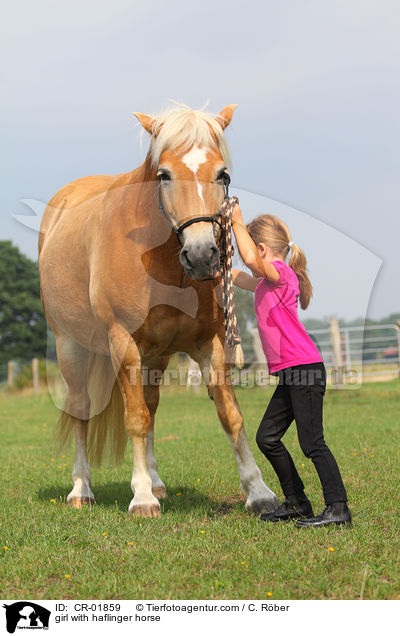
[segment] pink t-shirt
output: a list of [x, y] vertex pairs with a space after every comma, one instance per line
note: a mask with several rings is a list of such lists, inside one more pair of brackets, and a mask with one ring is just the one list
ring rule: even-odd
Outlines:
[[298, 318], [297, 309], [297, 303], [299, 295], [299, 281], [294, 271], [283, 261], [276, 260], [271, 262], [281, 276], [276, 283], [263, 278], [257, 286], [255, 293], [255, 308], [260, 338], [267, 361], [270, 374], [285, 368], [302, 364], [321, 362], [322, 360], [317, 348], [307, 333], [305, 328]]

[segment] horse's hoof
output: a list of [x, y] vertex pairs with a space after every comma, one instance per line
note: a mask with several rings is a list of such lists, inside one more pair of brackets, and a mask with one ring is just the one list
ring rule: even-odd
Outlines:
[[141, 504], [137, 505], [133, 505], [129, 510], [130, 515], [134, 517], [149, 518], [157, 518], [161, 517], [160, 505], [156, 504]]
[[90, 498], [91, 497], [73, 497], [67, 501], [68, 505], [73, 508], [77, 509], [89, 504], [89, 505], [93, 505], [95, 502], [95, 500]]
[[167, 494], [166, 488], [163, 486], [157, 486], [153, 488], [152, 487], [152, 492], [155, 497], [160, 500], [161, 499], [166, 499], [168, 495]]
[[272, 512], [278, 506], [278, 502], [276, 498], [271, 499], [265, 499], [253, 501], [246, 505], [246, 510], [250, 513], [257, 514]]

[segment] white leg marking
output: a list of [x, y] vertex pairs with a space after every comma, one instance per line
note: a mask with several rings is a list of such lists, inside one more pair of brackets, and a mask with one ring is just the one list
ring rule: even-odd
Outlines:
[[87, 460], [86, 445], [86, 435], [82, 434], [81, 429], [76, 436], [76, 448], [75, 461], [72, 473], [73, 487], [67, 498], [67, 502], [70, 502], [73, 498], [83, 499], [87, 498], [94, 502], [95, 498], [90, 486], [91, 482], [91, 477], [90, 468]]
[[243, 492], [247, 497], [246, 508], [251, 508], [254, 502], [261, 501], [271, 505], [271, 509], [277, 505], [276, 495], [267, 487], [262, 478], [261, 472], [256, 463], [248, 443], [244, 429], [242, 428], [239, 434], [236, 446], [230, 436], [229, 436], [238, 466], [239, 475], [241, 488]]
[[134, 457], [131, 487], [135, 497], [130, 501], [129, 512], [131, 512], [135, 507], [142, 506], [155, 506], [159, 507], [159, 503], [157, 499], [152, 493], [152, 480], [146, 465], [146, 452], [142, 445], [145, 441], [139, 438], [138, 437], [133, 445], [133, 453]]
[[146, 461], [149, 474], [151, 478], [152, 488], [164, 488], [165, 490], [165, 485], [160, 478], [158, 474], [158, 465], [155, 457], [154, 450], [154, 432], [150, 429], [147, 434], [146, 453]]

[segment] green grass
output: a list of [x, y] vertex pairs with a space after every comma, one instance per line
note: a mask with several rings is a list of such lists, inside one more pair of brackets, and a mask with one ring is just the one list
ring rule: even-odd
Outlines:
[[[92, 479], [97, 505], [73, 511], [63, 502], [71, 487], [72, 451], [62, 458], [55, 456], [51, 439], [58, 413], [47, 396], [29, 397], [3, 397], [0, 402], [1, 432], [1, 512], [0, 565], [2, 597], [12, 599], [74, 598], [243, 599], [357, 599], [362, 594], [365, 599], [400, 598], [399, 572], [400, 534], [398, 484], [400, 391], [398, 380], [382, 384], [366, 384], [359, 390], [328, 390], [325, 405], [326, 438], [339, 463], [348, 492], [354, 523], [352, 529], [331, 527], [298, 531], [292, 524], [265, 525], [245, 512], [231, 447], [219, 425], [213, 405], [205, 394], [196, 395], [165, 389], [158, 413], [156, 453], [161, 477], [165, 482], [170, 496], [162, 505], [162, 519], [131, 519], [126, 512], [130, 501], [131, 451], [122, 466], [93, 470]], [[250, 443], [267, 483], [282, 497], [277, 479], [254, 443], [256, 428], [272, 389], [238, 389], [237, 394], [244, 414]], [[293, 425], [284, 439], [294, 458], [316, 512], [323, 508], [322, 492], [312, 463], [301, 454]]]

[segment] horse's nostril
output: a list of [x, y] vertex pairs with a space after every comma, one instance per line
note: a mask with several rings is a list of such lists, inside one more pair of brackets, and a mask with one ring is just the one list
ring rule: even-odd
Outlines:
[[217, 246], [211, 246], [210, 251], [211, 251], [210, 262], [213, 265], [217, 264], [219, 260], [220, 252]]
[[189, 250], [187, 248], [183, 247], [180, 254], [180, 259], [183, 265], [185, 265], [191, 267], [192, 265], [188, 257], [188, 252]]

